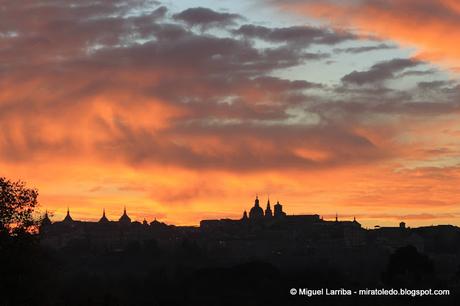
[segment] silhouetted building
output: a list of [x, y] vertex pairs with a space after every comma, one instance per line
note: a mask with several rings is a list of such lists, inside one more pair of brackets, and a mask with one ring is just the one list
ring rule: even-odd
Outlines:
[[277, 202], [274, 206], [274, 217], [276, 217], [277, 218], [286, 216], [287, 215], [283, 212], [282, 207], [282, 205], [281, 205], [278, 200]]
[[245, 210], [241, 219], [202, 220], [199, 227], [168, 225], [155, 219], [149, 223], [144, 218], [143, 222], [132, 221], [124, 207], [122, 216], [116, 221], [111, 221], [107, 218], [105, 209], [103, 209], [102, 216], [97, 222], [91, 222], [72, 220], [69, 208], [63, 221], [53, 223], [46, 212], [42, 220], [40, 231], [42, 243], [59, 248], [75, 244], [90, 247], [103, 247], [109, 250], [120, 250], [132, 242], [141, 243], [154, 239], [159, 245], [172, 247], [184, 239], [193, 240], [206, 250], [231, 257], [271, 256], [275, 254], [280, 255], [298, 256], [305, 253], [320, 259], [345, 249], [357, 249], [366, 247], [390, 250], [409, 244], [416, 246], [418, 250], [423, 250], [424, 242], [416, 231], [406, 228], [404, 221], [397, 227], [384, 227], [374, 230], [364, 230], [354, 216], [353, 220], [339, 220], [337, 213], [334, 220], [325, 220], [316, 214], [307, 215], [288, 215], [283, 211], [283, 207], [278, 200], [272, 212], [269, 198], [264, 212], [261, 206], [257, 196], [248, 214]]

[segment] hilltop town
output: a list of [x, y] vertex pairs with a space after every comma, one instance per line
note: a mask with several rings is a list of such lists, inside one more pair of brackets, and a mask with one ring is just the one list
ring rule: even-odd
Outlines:
[[[435, 252], [441, 248], [452, 248], [451, 244], [459, 239], [459, 228], [450, 225], [415, 228], [407, 228], [404, 222], [395, 227], [381, 227], [373, 229], [364, 229], [357, 220], [339, 220], [337, 215], [334, 221], [325, 220], [318, 215], [290, 215], [283, 211], [283, 206], [278, 202], [272, 208], [269, 199], [264, 211], [257, 196], [248, 214], [245, 210], [240, 219], [201, 220], [199, 227], [169, 225], [155, 219], [150, 223], [145, 220], [141, 222], [131, 220], [125, 208], [120, 218], [116, 221], [111, 221], [107, 218], [104, 210], [99, 221], [95, 222], [73, 220], [69, 210], [62, 221], [52, 222], [47, 213], [43, 218], [40, 229], [41, 244], [56, 248], [64, 248], [74, 246], [89, 248], [103, 248], [107, 250], [120, 251], [133, 244], [143, 245], [151, 241], [164, 248], [172, 248], [183, 240], [191, 241], [208, 252], [226, 259], [238, 260], [256, 257], [273, 259], [283, 261], [290, 261], [307, 256], [311, 259], [324, 260], [328, 258], [334, 261], [345, 260], [349, 252], [388, 253], [402, 246], [411, 245], [421, 252]], [[344, 255], [339, 258], [335, 256], [338, 252]]]

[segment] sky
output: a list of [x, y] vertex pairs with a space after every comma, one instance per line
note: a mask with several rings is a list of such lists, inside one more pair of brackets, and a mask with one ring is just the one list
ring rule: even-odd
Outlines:
[[177, 225], [196, 225], [204, 218], [241, 218], [243, 210], [249, 210], [257, 194], [263, 203], [281, 201], [287, 214], [318, 214], [327, 219], [351, 220], [354, 216], [364, 227], [393, 226], [404, 220], [410, 227], [437, 224], [460, 224], [460, 78], [460, 6], [456, 0], [265, 0], [163, 1], [141, 0], [68, 0], [0, 1], [0, 176], [22, 181], [39, 190], [40, 210], [51, 212], [53, 221], [62, 219], [68, 207], [74, 219], [99, 220], [105, 207], [109, 219], [117, 220], [125, 207], [133, 220], [154, 219]]

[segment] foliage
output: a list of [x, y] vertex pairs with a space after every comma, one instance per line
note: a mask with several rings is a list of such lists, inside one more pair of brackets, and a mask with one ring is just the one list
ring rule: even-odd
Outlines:
[[22, 232], [33, 232], [37, 226], [37, 222], [33, 216], [34, 210], [38, 204], [37, 199], [39, 190], [27, 188], [25, 183], [21, 181], [11, 181], [3, 177], [0, 177], [0, 231], [12, 235], [17, 235]]

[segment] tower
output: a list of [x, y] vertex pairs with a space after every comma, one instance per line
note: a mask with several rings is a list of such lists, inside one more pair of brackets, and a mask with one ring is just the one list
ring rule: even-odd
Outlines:
[[270, 206], [270, 202], [269, 197], [267, 201], [267, 206], [265, 212], [265, 217], [269, 218], [273, 217], [272, 211]]
[[277, 218], [286, 216], [286, 213], [282, 211], [282, 206], [279, 202], [278, 200], [277, 202], [274, 206], [274, 217], [276, 217]]
[[242, 220], [246, 221], [248, 218], [248, 216], [246, 210], [245, 210], [242, 217]]

